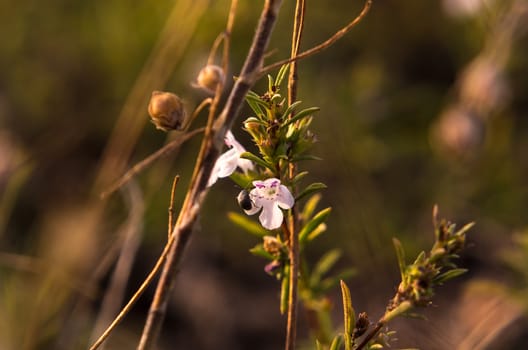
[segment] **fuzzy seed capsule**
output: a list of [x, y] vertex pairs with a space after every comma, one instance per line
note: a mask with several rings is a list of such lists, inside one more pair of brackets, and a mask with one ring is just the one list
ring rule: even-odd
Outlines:
[[216, 65], [212, 65], [210, 64], [201, 69], [198, 75], [197, 80], [195, 84], [195, 87], [201, 88], [209, 93], [214, 94], [218, 85], [223, 84], [224, 80], [224, 73], [222, 68]]
[[177, 95], [169, 92], [153, 91], [148, 107], [148, 112], [151, 118], [151, 120], [157, 128], [166, 131], [173, 130], [177, 130], [181, 128], [186, 116], [186, 115], [183, 103]]

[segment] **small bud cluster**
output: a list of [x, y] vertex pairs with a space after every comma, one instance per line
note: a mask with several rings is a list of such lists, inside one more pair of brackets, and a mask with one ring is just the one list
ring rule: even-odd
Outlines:
[[[455, 225], [443, 219], [438, 221], [436, 217], [438, 208], [434, 208], [435, 243], [428, 255], [424, 252], [419, 254], [414, 263], [407, 266], [401, 271], [402, 279], [395, 296], [391, 301], [387, 309], [388, 312], [395, 310], [403, 304], [408, 303], [412, 306], [428, 306], [434, 294], [434, 290], [438, 285], [465, 272], [467, 270], [457, 268], [453, 261], [464, 247], [466, 240], [466, 233], [473, 225], [473, 223], [468, 224], [457, 231]], [[402, 261], [399, 266], [403, 266]]]

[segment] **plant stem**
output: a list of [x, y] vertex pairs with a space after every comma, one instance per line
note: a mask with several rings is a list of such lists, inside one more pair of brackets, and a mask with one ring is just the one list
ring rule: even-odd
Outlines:
[[360, 14], [353, 20], [334, 34], [334, 35], [322, 43], [318, 45], [300, 53], [297, 56], [274, 63], [262, 68], [259, 74], [263, 75], [286, 64], [314, 55], [329, 47], [341, 38], [364, 18], [368, 12], [372, 4], [373, 0], [367, 0]]
[[203, 140], [201, 149], [185, 200], [172, 233], [174, 243], [168, 253], [147, 318], [141, 339], [137, 350], [144, 350], [151, 349], [157, 341], [173, 286], [177, 269], [182, 258], [182, 254], [191, 235], [203, 202], [208, 191], [207, 184], [215, 162], [220, 152], [225, 134], [231, 127], [241, 107], [245, 96], [258, 77], [258, 73], [262, 64], [262, 58], [267, 47], [277, 16], [282, 0], [266, 0], [251, 47], [241, 72], [232, 89], [222, 111], [212, 127], [207, 130]]
[[354, 350], [360, 350], [367, 345], [370, 340], [376, 336], [386, 323], [382, 320], [380, 320], [372, 330], [363, 338], [361, 342]]
[[[289, 292], [286, 337], [285, 350], [295, 350], [298, 312], [298, 288], [299, 266], [299, 245], [298, 234], [296, 227], [297, 212], [295, 206], [290, 210], [289, 227], [289, 259], [290, 263], [289, 284]], [[300, 45], [304, 20], [305, 4], [305, 0], [297, 0], [292, 37], [291, 57], [297, 56]], [[288, 83], [288, 105], [294, 103], [297, 97], [297, 61], [291, 61]], [[296, 171], [295, 164], [291, 163], [288, 170], [290, 179], [294, 178]]]

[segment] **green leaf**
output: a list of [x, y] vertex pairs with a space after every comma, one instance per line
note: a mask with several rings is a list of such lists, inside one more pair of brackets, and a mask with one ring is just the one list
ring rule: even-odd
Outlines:
[[273, 172], [275, 172], [275, 170], [273, 166], [261, 158], [257, 156], [250, 152], [245, 152], [240, 155], [240, 158], [248, 159], [259, 165], [268, 169], [272, 171]]
[[318, 339], [316, 339], [316, 350], [324, 350], [324, 348], [322, 344], [320, 343]]
[[319, 260], [314, 267], [310, 277], [310, 285], [314, 286], [318, 285], [324, 275], [330, 271], [330, 270], [335, 264], [339, 259], [343, 253], [338, 249], [333, 249], [324, 254]]
[[425, 262], [426, 256], [425, 252], [423, 251], [421, 251], [418, 255], [413, 264], [421, 264]]
[[280, 86], [285, 76], [288, 71], [290, 65], [288, 64], [284, 64], [286, 65], [281, 66], [275, 80], [275, 83], [277, 87]]
[[383, 345], [379, 344], [374, 344], [369, 346], [369, 350], [376, 350], [383, 349]]
[[301, 101], [296, 101], [293, 103], [285, 110], [280, 119], [283, 120], [285, 120], [292, 112], [296, 107], [302, 103]]
[[320, 224], [324, 222], [330, 213], [332, 209], [333, 208], [329, 207], [327, 208], [322, 210], [315, 215], [302, 229], [299, 233], [299, 240], [300, 244], [304, 243], [306, 240], [309, 234], [317, 228]]
[[230, 179], [243, 189], [247, 188], [250, 186], [253, 179], [252, 177], [240, 172], [234, 172], [230, 175]]
[[465, 234], [468, 230], [470, 230], [475, 224], [475, 222], [470, 222], [472, 223], [469, 223], [464, 226], [459, 230], [454, 234], [458, 236]]
[[401, 275], [401, 280], [404, 281], [405, 277], [406, 264], [405, 261], [405, 253], [403, 247], [401, 243], [397, 238], [393, 238], [393, 244], [395, 248], [398, 264]]
[[302, 212], [302, 220], [305, 221], [312, 217], [312, 215], [314, 211], [322, 197], [320, 193], [316, 193], [307, 200]]
[[340, 282], [341, 288], [343, 305], [344, 321], [344, 328], [345, 334], [344, 338], [345, 342], [345, 350], [352, 350], [352, 336], [353, 330], [355, 326], [355, 312], [352, 305], [352, 301], [349, 289], [345, 282], [341, 280]]
[[313, 183], [309, 185], [299, 194], [297, 196], [295, 200], [296, 202], [300, 200], [304, 197], [310, 195], [323, 189], [325, 189], [328, 187], [323, 183], [316, 182], [318, 183]]
[[301, 180], [307, 175], [310, 173], [307, 171], [303, 171], [301, 172], [300, 172], [293, 178], [292, 183], [295, 184], [299, 182]]
[[325, 293], [329, 291], [339, 284], [340, 280], [345, 280], [357, 274], [357, 270], [353, 268], [349, 268], [343, 270], [336, 275], [322, 280], [319, 286], [320, 292]]
[[280, 305], [280, 312], [281, 314], [285, 314], [288, 308], [289, 290], [289, 268], [287, 265], [284, 269], [284, 275], [282, 276], [280, 300], [281, 300]]
[[273, 90], [273, 86], [275, 85], [274, 82], [274, 78], [270, 75], [269, 74], [267, 75], [268, 79], [268, 91], [272, 92]]
[[246, 95], [245, 99], [248, 104], [256, 115], [260, 117], [264, 115], [266, 115], [265, 114], [262, 108], [265, 110], [269, 109], [268, 108], [267, 104], [263, 101], [262, 100], [259, 95], [252, 91], [249, 91]]
[[293, 123], [308, 116], [313, 115], [313, 113], [318, 111], [321, 109], [318, 107], [311, 107], [305, 109], [301, 111], [295, 115], [285, 123], [281, 126], [284, 128]]
[[229, 220], [236, 224], [255, 236], [262, 237], [270, 233], [266, 230], [259, 224], [250, 219], [246, 216], [235, 212], [230, 212], [226, 215], [228, 215]]
[[262, 257], [269, 260], [273, 260], [275, 259], [271, 254], [264, 250], [263, 245], [261, 244], [259, 244], [249, 250], [253, 255], [260, 257]]
[[338, 350], [341, 348], [343, 341], [343, 336], [341, 335], [336, 335], [332, 341], [330, 346], [329, 350]]
[[310, 233], [306, 239], [309, 243], [310, 242], [319, 236], [323, 233], [326, 232], [327, 227], [325, 223], [323, 223], [318, 226]]
[[295, 162], [309, 160], [322, 160], [322, 158], [313, 155], [309, 155], [302, 154], [294, 156], [291, 159], [292, 162]]
[[467, 272], [469, 270], [461, 268], [457, 268], [445, 272], [435, 277], [433, 282], [437, 284], [441, 284], [449, 280], [459, 276]]

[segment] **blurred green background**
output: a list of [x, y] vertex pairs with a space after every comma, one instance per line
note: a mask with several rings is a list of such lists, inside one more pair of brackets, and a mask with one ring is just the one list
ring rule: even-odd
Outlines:
[[[528, 343], [528, 328], [525, 324], [528, 278], [528, 63], [528, 6], [524, 0], [472, 0], [414, 1], [378, 0], [361, 24], [330, 48], [299, 63], [299, 98], [305, 107], [320, 106], [312, 127], [318, 141], [312, 152], [324, 160], [303, 163], [310, 180], [327, 183], [322, 205], [333, 207], [326, 234], [307, 253], [315, 260], [327, 250], [338, 246], [344, 252], [340, 267], [355, 267], [359, 273], [348, 282], [357, 311], [368, 311], [372, 322], [379, 317], [397, 285], [399, 275], [390, 237], [400, 238], [409, 257], [429, 248], [433, 240], [431, 214], [434, 203], [440, 206], [440, 215], [460, 224], [477, 221], [461, 263], [470, 273], [438, 290], [434, 306], [424, 312], [429, 320], [402, 320], [394, 324], [399, 339], [395, 348], [448, 349], [520, 349]], [[128, 299], [151, 268], [166, 242], [167, 212], [173, 175], [181, 174], [175, 206], [181, 203], [197, 152], [198, 137], [184, 146], [179, 153], [159, 161], [137, 177], [130, 189], [100, 201], [98, 193], [133, 165], [162, 146], [168, 137], [149, 124], [146, 106], [152, 90], [170, 90], [183, 97], [190, 110], [205, 97], [190, 85], [206, 61], [212, 43], [224, 27], [230, 2], [224, 0], [126, 1], [3, 0], [0, 4], [0, 349], [82, 349], [118, 309], [122, 301], [102, 301], [106, 291], [113, 286], [112, 272], [123, 244], [135, 259], [130, 271], [118, 270]], [[230, 180], [222, 180], [210, 192], [199, 228], [188, 247], [164, 327], [159, 349], [275, 349], [283, 347], [285, 319], [278, 314], [278, 284], [263, 272], [264, 262], [247, 252], [259, 240], [241, 231], [225, 217], [228, 210], [239, 211], [234, 198], [239, 190]], [[306, 49], [325, 40], [359, 13], [362, 1], [309, 1], [302, 47]], [[237, 74], [248, 49], [262, 1], [241, 1], [234, 26], [229, 77]], [[106, 349], [135, 349], [153, 292], [151, 287], [109, 341]], [[285, 0], [270, 46], [268, 64], [288, 56], [294, 2]], [[341, 321], [338, 290], [334, 295], [336, 328]], [[239, 124], [233, 131], [244, 145], [252, 149]], [[300, 336], [307, 340], [306, 320], [301, 320]], [[250, 115], [246, 107], [238, 120]], [[108, 308], [110, 316], [99, 313]]]

